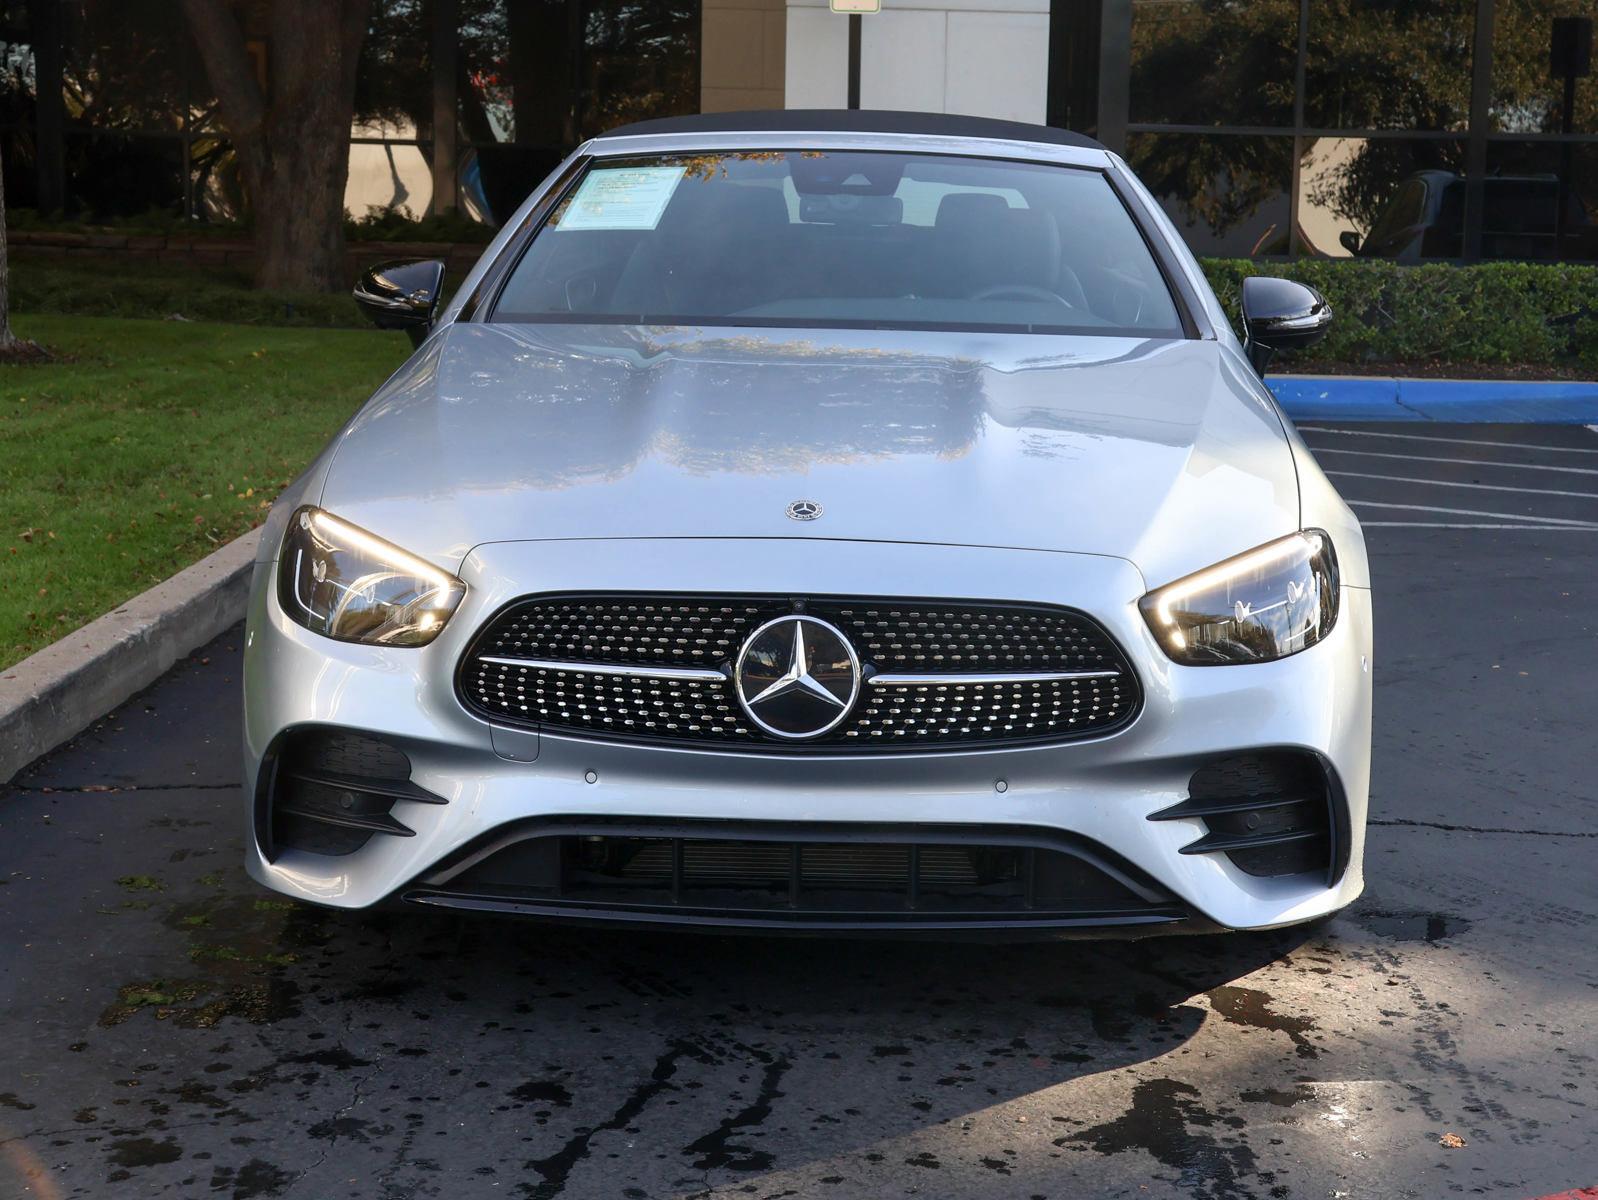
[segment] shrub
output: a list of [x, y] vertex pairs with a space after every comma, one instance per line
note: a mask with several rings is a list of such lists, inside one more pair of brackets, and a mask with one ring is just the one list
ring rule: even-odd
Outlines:
[[254, 290], [246, 271], [217, 267], [188, 267], [180, 265], [119, 263], [113, 256], [64, 260], [13, 255], [10, 265], [11, 306], [14, 312], [69, 315], [171, 318], [279, 326], [368, 327], [348, 294], [288, 294]]
[[458, 212], [412, 219], [403, 213], [373, 205], [363, 217], [345, 216], [345, 232], [350, 241], [400, 241], [487, 244], [497, 231]]
[[[18, 232], [103, 233], [194, 238], [213, 237], [247, 241], [251, 236], [251, 226], [245, 221], [192, 221], [168, 210], [152, 209], [143, 213], [88, 220], [41, 213], [33, 209], [15, 208], [7, 210], [7, 228]], [[413, 219], [403, 212], [372, 205], [364, 216], [345, 215], [344, 228], [348, 241], [456, 242], [486, 245], [497, 231], [458, 212]]]
[[[1307, 259], [1294, 262], [1206, 259], [1201, 264], [1236, 326], [1241, 281], [1252, 274], [1292, 277], [1320, 289], [1338, 314], [1327, 340], [1292, 361], [1300, 363], [1459, 365], [1466, 374], [1471, 363], [1598, 367], [1598, 265], [1520, 263], [1398, 265], [1385, 261]], [[252, 290], [246, 271], [226, 268], [118, 262], [114, 254], [73, 261], [13, 255], [11, 289], [15, 311], [162, 318], [176, 312], [187, 318], [256, 324], [363, 327], [365, 323], [347, 295], [277, 295]]]
[[1220, 300], [1237, 320], [1242, 279], [1257, 274], [1289, 277], [1318, 288], [1331, 303], [1337, 318], [1326, 340], [1296, 361], [1356, 363], [1398, 362], [1559, 364], [1577, 361], [1598, 366], [1598, 265], [1518, 263], [1397, 265], [1386, 261], [1307, 259], [1288, 263], [1208, 258], [1201, 263]]

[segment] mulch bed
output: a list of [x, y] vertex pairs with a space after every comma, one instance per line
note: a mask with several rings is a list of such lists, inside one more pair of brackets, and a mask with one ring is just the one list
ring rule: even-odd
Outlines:
[[0, 347], [0, 364], [10, 364], [19, 365], [36, 364], [51, 361], [53, 357], [50, 352], [36, 342], [24, 339], [18, 339], [7, 347]]

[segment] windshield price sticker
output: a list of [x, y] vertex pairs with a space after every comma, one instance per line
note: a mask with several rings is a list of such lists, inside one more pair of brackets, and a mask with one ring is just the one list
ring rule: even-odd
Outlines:
[[600, 169], [591, 171], [561, 216], [556, 229], [563, 230], [654, 230], [687, 169], [681, 166]]

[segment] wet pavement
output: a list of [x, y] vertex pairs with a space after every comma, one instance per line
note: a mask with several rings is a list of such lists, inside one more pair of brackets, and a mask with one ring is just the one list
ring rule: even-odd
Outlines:
[[298, 908], [254, 887], [240, 869], [244, 811], [237, 785], [239, 633], [226, 635], [0, 795], [0, 1197], [746, 1197], [1530, 1197], [1598, 1183], [1598, 871], [1598, 737], [1598, 434], [1579, 428], [1365, 426], [1374, 437], [1322, 425], [1305, 433], [1371, 528], [1377, 619], [1376, 766], [1365, 897], [1327, 926], [1266, 935], [994, 946], [779, 940], [586, 932], [427, 913], [371, 916]]

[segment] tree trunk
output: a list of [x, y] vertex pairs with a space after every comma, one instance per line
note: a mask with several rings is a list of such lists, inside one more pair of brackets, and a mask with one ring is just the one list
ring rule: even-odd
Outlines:
[[3, 173], [3, 164], [0, 164], [0, 355], [8, 354], [16, 348], [18, 341], [9, 324], [9, 265], [8, 261]]
[[50, 353], [37, 343], [16, 336], [9, 324], [9, 266], [7, 240], [3, 175], [3, 164], [0, 164], [0, 362], [20, 363], [47, 360], [51, 357]]
[[357, 58], [367, 25], [370, 0], [270, 0], [267, 76], [264, 92], [234, 8], [225, 0], [184, 0], [184, 6], [236, 153], [252, 211], [256, 258], [256, 284], [269, 289], [335, 291], [347, 286], [343, 221]]

